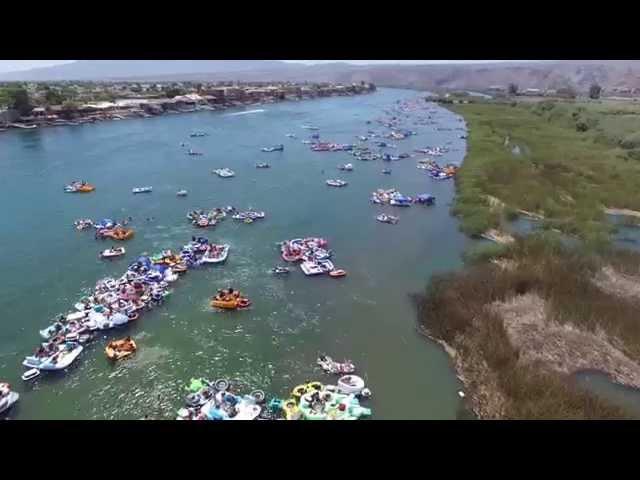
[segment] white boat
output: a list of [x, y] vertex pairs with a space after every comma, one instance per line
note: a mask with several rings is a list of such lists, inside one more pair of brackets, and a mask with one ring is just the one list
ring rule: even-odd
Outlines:
[[286, 274], [290, 273], [290, 270], [286, 267], [282, 267], [279, 266], [275, 267], [270, 270], [270, 273], [278, 275]]
[[280, 145], [268, 147], [264, 147], [260, 150], [263, 152], [265, 152], [270, 153], [268, 152], [283, 151], [284, 149], [284, 145], [280, 144]]
[[152, 192], [152, 187], [150, 186], [146, 186], [148, 187], [137, 187], [132, 189], [132, 193], [135, 194], [144, 193], [148, 193]]
[[353, 171], [353, 166], [351, 163], [347, 163], [349, 164], [342, 165], [338, 167], [340, 169], [338, 170], [347, 171]]
[[224, 169], [217, 169], [212, 172], [222, 178], [229, 178], [235, 176], [235, 172], [227, 168], [222, 168]]
[[19, 400], [19, 394], [15, 392], [11, 391], [9, 383], [0, 383], [0, 413], [1, 413], [7, 410]]
[[306, 261], [299, 264], [304, 274], [308, 276], [317, 275], [325, 273], [325, 271], [315, 262]]
[[288, 133], [287, 132], [286, 137], [291, 138], [296, 138], [296, 135], [292, 133]]
[[363, 379], [358, 376], [354, 375], [345, 375], [338, 380], [337, 384], [338, 388], [342, 393], [349, 394], [358, 394], [364, 389], [365, 383]]
[[65, 369], [79, 356], [83, 349], [81, 345], [73, 343], [69, 343], [60, 348], [56, 353], [48, 357], [40, 358], [33, 356], [26, 357], [23, 362], [23, 366], [31, 368], [36, 368], [40, 370], [47, 370], [52, 371]]
[[100, 257], [103, 258], [111, 258], [118, 257], [123, 255], [127, 252], [126, 251], [124, 247], [116, 247], [118, 248], [111, 249], [107, 249], [100, 253]]
[[325, 181], [328, 186], [337, 187], [343, 187], [348, 185], [348, 182], [338, 179], [330, 179]]
[[398, 222], [398, 217], [393, 216], [384, 214], [380, 214], [375, 218], [380, 222], [385, 223], [394, 224]]
[[21, 377], [23, 381], [29, 381], [39, 376], [41, 372], [37, 369], [36, 368], [32, 368], [24, 372], [24, 373]]
[[301, 128], [309, 130], [319, 130], [319, 127], [312, 126], [310, 125], [303, 125]]
[[317, 263], [321, 269], [323, 273], [327, 273], [335, 269], [335, 268], [333, 264], [330, 260], [326, 259], [322, 260], [318, 260]]
[[176, 193], [176, 195], [179, 197], [183, 197], [187, 196], [188, 193], [187, 190], [181, 190]]
[[228, 256], [230, 245], [226, 244], [222, 245], [215, 245], [220, 248], [217, 254], [212, 255], [210, 249], [202, 258], [200, 263], [213, 263], [213, 264], [225, 262]]

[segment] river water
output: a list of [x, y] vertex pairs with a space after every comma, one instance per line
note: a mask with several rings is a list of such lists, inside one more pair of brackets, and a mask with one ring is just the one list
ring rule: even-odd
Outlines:
[[[408, 294], [422, 289], [432, 274], [461, 267], [461, 254], [471, 241], [459, 232], [457, 222], [448, 212], [454, 192], [453, 182], [434, 182], [416, 167], [416, 160], [359, 162], [346, 153], [314, 152], [300, 142], [310, 134], [302, 124], [317, 124], [322, 140], [353, 143], [369, 129], [383, 131], [377, 124], [365, 125], [399, 100], [416, 98], [416, 92], [382, 88], [372, 95], [283, 103], [223, 112], [205, 112], [32, 131], [10, 131], [0, 135], [0, 201], [4, 207], [0, 223], [0, 244], [4, 247], [3, 278], [0, 290], [0, 379], [11, 383], [22, 399], [7, 415], [16, 419], [105, 419], [172, 418], [183, 403], [184, 386], [192, 376], [237, 378], [272, 395], [286, 396], [292, 387], [309, 379], [330, 380], [314, 366], [318, 352], [353, 360], [374, 394], [369, 403], [375, 419], [454, 419], [460, 408], [454, 371], [443, 349], [421, 338], [415, 331], [415, 313]], [[39, 345], [38, 332], [56, 315], [67, 311], [100, 277], [121, 275], [130, 261], [142, 253], [180, 247], [198, 233], [184, 217], [190, 209], [229, 206], [264, 210], [268, 218], [247, 226], [227, 219], [206, 234], [213, 241], [233, 246], [226, 265], [191, 271], [174, 284], [174, 293], [166, 304], [119, 331], [108, 332], [89, 346], [67, 371], [44, 375], [30, 385], [20, 381], [22, 359]], [[324, 236], [335, 253], [334, 264], [349, 271], [344, 279], [305, 277], [297, 267], [286, 279], [270, 276], [267, 269], [281, 263], [276, 241], [305, 236]], [[462, 162], [465, 145], [458, 131], [437, 131], [437, 127], [454, 128], [462, 125], [455, 114], [435, 106], [438, 125], [406, 125], [419, 134], [397, 142], [397, 153], [452, 142], [444, 161]], [[76, 232], [71, 223], [79, 217], [123, 219], [131, 215], [136, 236], [125, 244], [127, 257], [108, 262], [97, 259], [98, 252], [112, 244], [94, 240], [93, 232]], [[396, 187], [404, 194], [433, 193], [438, 205], [395, 210], [401, 221], [395, 226], [375, 222], [375, 215], [383, 209], [368, 202], [373, 189]], [[253, 308], [240, 312], [212, 313], [207, 300], [217, 289], [232, 285], [252, 298]], [[113, 365], [104, 357], [106, 339], [132, 335], [140, 347], [134, 358]], [[97, 185], [91, 194], [64, 194], [61, 187], [77, 178]], [[222, 180], [209, 172], [218, 167], [232, 167], [237, 177]], [[345, 178], [350, 184], [342, 189], [326, 187], [326, 178]], [[260, 147], [284, 142], [285, 152], [260, 153]], [[197, 158], [185, 155], [182, 140], [206, 154]], [[152, 194], [132, 195], [132, 187], [153, 185]], [[336, 165], [353, 162], [354, 172], [339, 172]], [[208, 137], [188, 138], [193, 130], [207, 131]], [[272, 169], [255, 169], [259, 161], [271, 162]], [[189, 197], [176, 198], [176, 190], [187, 188]], [[392, 168], [392, 175], [381, 175], [384, 167]], [[291, 131], [298, 139], [285, 137]]]

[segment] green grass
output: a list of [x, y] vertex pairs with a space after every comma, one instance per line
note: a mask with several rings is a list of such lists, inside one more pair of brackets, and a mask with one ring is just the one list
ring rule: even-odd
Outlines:
[[[624, 352], [635, 361], [640, 360], [640, 324], [637, 320], [637, 304], [601, 291], [590, 280], [603, 265], [608, 264], [621, 271], [638, 274], [640, 270], [640, 254], [624, 251], [607, 251], [599, 256], [584, 248], [572, 249], [563, 245], [557, 234], [543, 233], [519, 239], [513, 245], [484, 249], [474, 257], [474, 264], [459, 272], [435, 276], [418, 299], [418, 323], [434, 337], [445, 341], [466, 358], [480, 359], [495, 373], [498, 388], [507, 401], [503, 417], [514, 419], [600, 419], [629, 418], [629, 413], [589, 394], [576, 386], [569, 377], [556, 373], [538, 364], [523, 364], [519, 361], [519, 349], [510, 342], [501, 319], [484, 306], [533, 291], [544, 299], [553, 318], [560, 323], [570, 323], [580, 329], [592, 332], [601, 330], [620, 340]], [[500, 269], [485, 260], [497, 257], [512, 260], [513, 269]]]
[[[458, 194], [452, 211], [461, 217], [461, 228], [467, 234], [478, 235], [488, 228], [497, 228], [506, 220], [504, 213], [490, 207], [484, 196], [494, 195], [508, 206], [507, 214], [512, 217], [515, 210], [522, 209], [542, 214], [557, 228], [566, 233], [578, 235], [584, 239], [600, 241], [610, 233], [611, 227], [605, 223], [602, 206], [640, 210], [640, 195], [637, 187], [640, 181], [640, 107], [632, 105], [546, 101], [541, 103], [512, 105], [508, 103], [480, 102], [453, 105], [449, 107], [464, 116], [469, 125], [468, 153], [456, 179]], [[516, 156], [511, 150], [517, 144], [522, 152]], [[508, 136], [510, 145], [504, 146]]]

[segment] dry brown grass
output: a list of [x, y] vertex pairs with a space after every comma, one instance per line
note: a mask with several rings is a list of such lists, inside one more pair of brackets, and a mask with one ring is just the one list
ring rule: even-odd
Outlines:
[[621, 383], [640, 386], [640, 324], [637, 320], [637, 302], [604, 291], [593, 279], [604, 266], [624, 263], [627, 269], [640, 269], [640, 256], [616, 252], [597, 257], [577, 250], [571, 250], [543, 235], [519, 240], [499, 252], [499, 261], [510, 268], [504, 268], [488, 260], [458, 273], [439, 276], [433, 279], [418, 303], [419, 323], [430, 335], [446, 342], [456, 351], [454, 363], [467, 389], [472, 407], [481, 418], [546, 418], [559, 419], [628, 418], [628, 413], [597, 398], [576, 387], [567, 374], [586, 369], [600, 369]]

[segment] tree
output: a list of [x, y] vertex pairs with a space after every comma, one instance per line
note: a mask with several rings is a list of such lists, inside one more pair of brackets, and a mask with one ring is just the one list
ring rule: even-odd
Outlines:
[[594, 83], [590, 86], [589, 91], [589, 97], [592, 99], [599, 99], [602, 91], [602, 87], [596, 83]]
[[518, 85], [514, 83], [510, 83], [508, 86], [508, 93], [513, 96], [517, 95], [518, 91]]
[[170, 87], [164, 90], [165, 95], [169, 98], [172, 98], [183, 94], [184, 93], [180, 88]]
[[17, 110], [21, 116], [26, 115], [33, 109], [27, 90], [23, 87], [16, 87], [8, 90], [9, 98], [9, 104], [10, 108]]
[[47, 89], [45, 92], [45, 101], [50, 105], [59, 105], [63, 103], [65, 99], [61, 92], [56, 89]]

